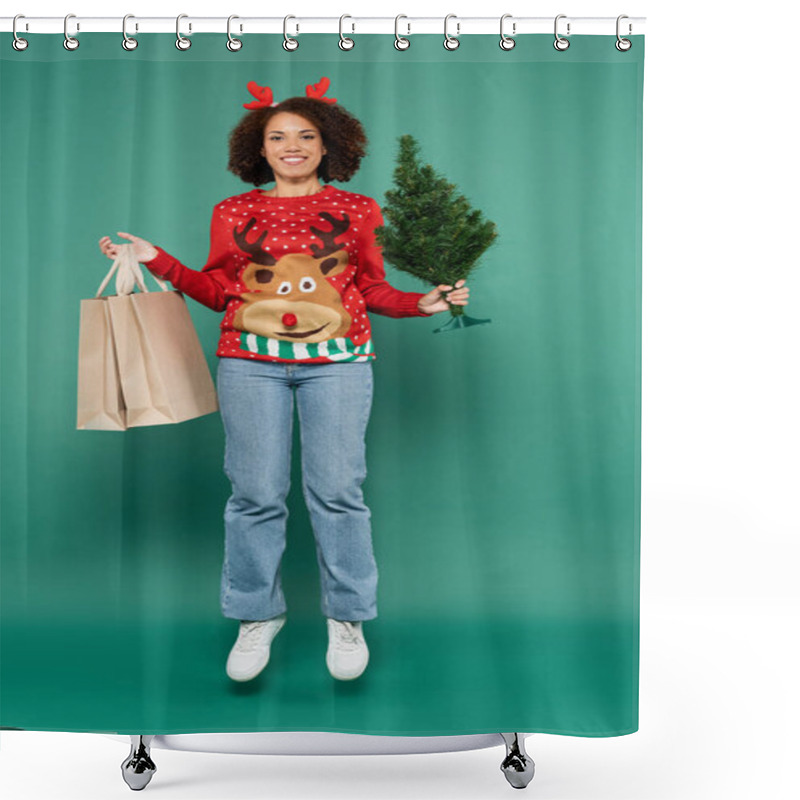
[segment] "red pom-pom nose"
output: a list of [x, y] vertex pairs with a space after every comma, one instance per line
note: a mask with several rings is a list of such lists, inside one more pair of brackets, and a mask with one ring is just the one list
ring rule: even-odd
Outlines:
[[287, 313], [282, 316], [282, 322], [286, 328], [293, 327], [297, 324], [297, 317], [291, 313]]

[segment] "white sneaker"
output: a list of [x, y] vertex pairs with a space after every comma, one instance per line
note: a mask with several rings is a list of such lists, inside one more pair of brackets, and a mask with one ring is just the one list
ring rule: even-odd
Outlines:
[[339, 621], [328, 617], [327, 621], [329, 644], [326, 656], [326, 664], [332, 676], [340, 680], [351, 680], [360, 676], [364, 671], [368, 663], [369, 653], [363, 635], [361, 622]]
[[257, 676], [266, 666], [269, 660], [271, 643], [275, 636], [283, 626], [286, 620], [286, 613], [275, 618], [262, 621], [241, 621], [238, 637], [228, 657], [226, 671], [229, 677], [236, 681], [248, 681]]

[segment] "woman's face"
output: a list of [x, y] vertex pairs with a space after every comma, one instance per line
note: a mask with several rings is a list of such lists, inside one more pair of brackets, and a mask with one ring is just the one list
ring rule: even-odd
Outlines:
[[320, 130], [308, 119], [290, 112], [281, 112], [272, 116], [265, 127], [263, 145], [261, 153], [267, 160], [275, 175], [287, 180], [300, 180], [315, 176], [322, 157], [327, 151], [323, 144]]

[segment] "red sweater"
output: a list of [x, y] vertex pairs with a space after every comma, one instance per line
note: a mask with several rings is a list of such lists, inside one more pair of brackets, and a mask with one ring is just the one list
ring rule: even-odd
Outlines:
[[158, 255], [145, 265], [155, 274], [171, 282], [175, 288], [214, 310], [224, 311], [217, 355], [273, 361], [319, 363], [335, 361], [363, 361], [376, 358], [367, 310], [392, 317], [432, 316], [419, 311], [417, 303], [424, 293], [399, 291], [386, 282], [381, 249], [375, 242], [374, 227], [384, 224], [380, 208], [375, 199], [327, 185], [317, 194], [300, 197], [272, 197], [257, 189], [221, 201], [213, 208], [208, 261], [200, 271], [185, 266], [157, 245]]

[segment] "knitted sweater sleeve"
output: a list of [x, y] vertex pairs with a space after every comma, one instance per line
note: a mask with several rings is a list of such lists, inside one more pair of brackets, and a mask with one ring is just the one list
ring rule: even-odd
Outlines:
[[187, 267], [159, 246], [154, 245], [159, 254], [145, 265], [152, 273], [163, 279], [170, 281], [175, 288], [216, 311], [223, 311], [228, 299], [226, 291], [231, 285], [229, 254], [223, 234], [222, 217], [218, 207], [215, 207], [212, 214], [210, 233], [210, 250], [206, 265], [198, 271]]
[[382, 213], [377, 202], [372, 200], [362, 229], [363, 233], [358, 250], [355, 283], [366, 303], [367, 310], [391, 317], [432, 316], [419, 310], [417, 304], [419, 300], [426, 293], [416, 292], [404, 292], [391, 286], [386, 280], [381, 247], [375, 243], [375, 227], [384, 224]]

